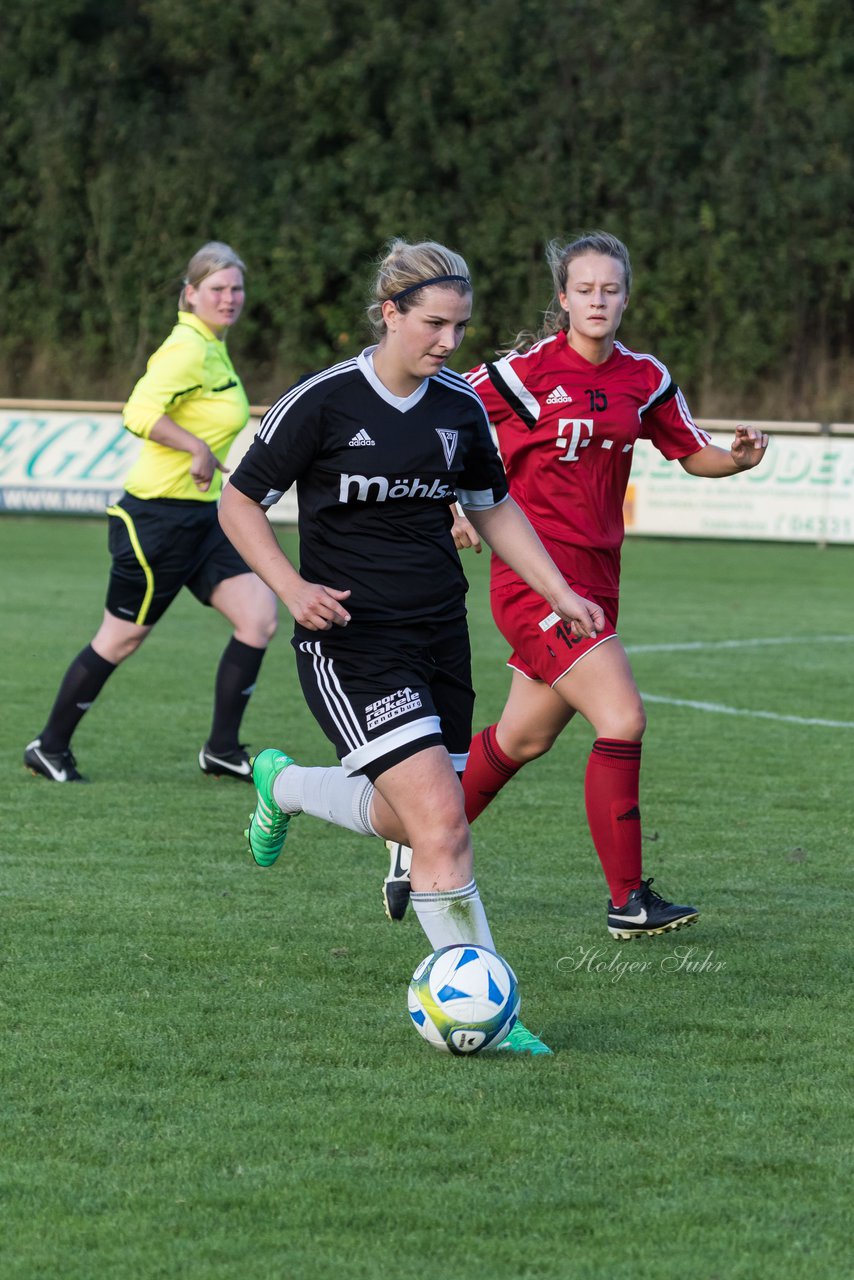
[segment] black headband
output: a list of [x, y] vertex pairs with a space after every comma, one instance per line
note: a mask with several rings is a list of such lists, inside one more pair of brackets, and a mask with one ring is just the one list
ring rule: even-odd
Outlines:
[[462, 275], [450, 274], [432, 277], [419, 282], [408, 287], [391, 296], [388, 300], [396, 303], [404, 297], [416, 291], [431, 285], [455, 282], [464, 284], [471, 288], [471, 282], [469, 278]]

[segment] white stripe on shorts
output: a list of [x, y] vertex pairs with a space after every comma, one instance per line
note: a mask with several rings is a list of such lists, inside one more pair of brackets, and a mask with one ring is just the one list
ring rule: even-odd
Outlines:
[[400, 747], [419, 740], [424, 737], [441, 734], [441, 723], [438, 715], [427, 715], [413, 722], [393, 729], [370, 741], [360, 748], [352, 751], [341, 758], [341, 764], [347, 774], [360, 771], [367, 765], [388, 755]]
[[315, 675], [318, 689], [338, 730], [352, 752], [365, 744], [367, 740], [352, 705], [343, 690], [335, 673], [333, 660], [322, 654], [320, 641], [302, 641], [299, 646], [301, 651], [312, 656]]

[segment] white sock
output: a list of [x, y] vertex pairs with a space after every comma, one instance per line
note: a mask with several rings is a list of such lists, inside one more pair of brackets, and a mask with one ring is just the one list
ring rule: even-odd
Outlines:
[[347, 775], [341, 767], [306, 767], [290, 765], [279, 773], [273, 785], [273, 798], [284, 812], [292, 814], [303, 812], [363, 835], [378, 836], [370, 821], [370, 807], [374, 789], [369, 779], [363, 775]]
[[410, 899], [413, 908], [433, 950], [459, 943], [475, 943], [496, 950], [476, 884], [473, 879], [468, 885], [454, 890], [430, 892], [412, 892]]

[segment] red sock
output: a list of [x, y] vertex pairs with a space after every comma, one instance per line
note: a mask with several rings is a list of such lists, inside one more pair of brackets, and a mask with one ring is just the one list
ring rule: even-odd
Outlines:
[[498, 793], [523, 765], [504, 754], [497, 742], [496, 726], [490, 726], [475, 736], [471, 743], [462, 782], [465, 798], [465, 811], [467, 820], [471, 823], [491, 802]]
[[624, 905], [630, 892], [640, 886], [642, 867], [641, 827], [639, 803], [640, 742], [599, 738], [594, 742], [585, 775], [585, 798], [588, 822], [595, 847], [615, 906]]

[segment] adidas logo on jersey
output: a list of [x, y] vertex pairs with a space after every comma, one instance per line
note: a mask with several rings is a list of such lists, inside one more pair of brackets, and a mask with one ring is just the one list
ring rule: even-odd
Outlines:
[[572, 397], [567, 393], [563, 387], [559, 384], [547, 397], [545, 403], [548, 404], [563, 404], [572, 402]]
[[374, 446], [375, 442], [363, 427], [356, 434], [348, 443], [350, 447], [355, 447]]

